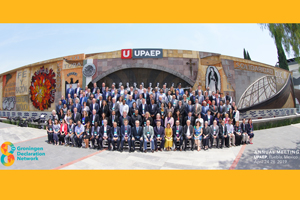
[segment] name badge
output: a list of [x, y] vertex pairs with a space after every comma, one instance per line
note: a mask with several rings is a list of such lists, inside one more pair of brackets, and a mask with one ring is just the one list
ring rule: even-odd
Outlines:
[[50, 131], [52, 131], [52, 128], [49, 128]]
[[104, 120], [102, 120], [102, 127], [104, 124]]
[[94, 121], [92, 121], [92, 124], [94, 124]]
[[144, 122], [145, 127], [146, 126], [146, 122]]
[[112, 119], [113, 124], [114, 123], [114, 119]]
[[160, 138], [160, 135], [157, 135], [158, 138]]
[[117, 133], [118, 132], [114, 131], [114, 137], [117, 137]]
[[72, 129], [69, 129], [69, 132], [72, 132]]
[[150, 132], [147, 132], [147, 137], [150, 137]]
[[86, 120], [82, 120], [82, 123], [86, 122], [84, 121]]

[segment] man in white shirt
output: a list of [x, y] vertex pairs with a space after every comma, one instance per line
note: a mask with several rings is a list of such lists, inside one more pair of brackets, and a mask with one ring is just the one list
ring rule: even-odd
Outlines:
[[119, 111], [121, 116], [125, 110], [126, 114], [128, 114], [129, 110], [129, 107], [126, 103], [125, 99], [122, 100], [124, 101], [120, 104], [119, 108], [120, 110]]

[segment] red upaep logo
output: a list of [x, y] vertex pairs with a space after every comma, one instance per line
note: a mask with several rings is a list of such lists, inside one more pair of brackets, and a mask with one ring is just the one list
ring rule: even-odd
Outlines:
[[122, 49], [121, 52], [121, 59], [131, 59], [132, 57], [132, 49]]

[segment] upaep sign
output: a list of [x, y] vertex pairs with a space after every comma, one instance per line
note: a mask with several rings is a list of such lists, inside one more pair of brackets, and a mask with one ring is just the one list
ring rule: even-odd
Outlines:
[[163, 50], [161, 49], [122, 49], [121, 52], [121, 58], [124, 59], [141, 58], [162, 58], [163, 56]]

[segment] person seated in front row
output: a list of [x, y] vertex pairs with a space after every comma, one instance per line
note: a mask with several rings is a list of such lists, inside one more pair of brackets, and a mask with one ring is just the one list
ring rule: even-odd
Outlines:
[[130, 153], [131, 151], [131, 127], [132, 126], [128, 125], [128, 120], [126, 119], [124, 119], [123, 123], [124, 123], [121, 127], [121, 141], [120, 152], [124, 152], [123, 151], [124, 142], [128, 142], [129, 150]]
[[228, 139], [229, 143], [229, 147], [234, 146], [235, 146], [235, 139], [234, 128], [232, 124], [232, 119], [230, 119], [227, 125]]
[[[216, 148], [219, 148], [219, 125], [218, 127], [217, 122], [215, 119], [213, 122], [213, 125], [209, 126], [211, 127], [210, 138], [211, 144], [209, 148], [212, 148], [214, 140], [215, 138], [216, 142]], [[220, 138], [223, 139], [223, 137]], [[223, 146], [223, 141], [222, 144]]]
[[[193, 148], [194, 144], [194, 136], [193, 138], [194, 133], [194, 129], [192, 125], [191, 126], [191, 122], [192, 121], [188, 120], [187, 119], [186, 124], [183, 129], [183, 134], [185, 142], [184, 152], [185, 151], [186, 151], [187, 146], [187, 142], [190, 141], [191, 145], [191, 151], [192, 151], [195, 149]], [[188, 113], [191, 114], [191, 112]]]
[[143, 149], [142, 151], [143, 141], [143, 129], [140, 125], [140, 121], [138, 120], [135, 121], [135, 126], [133, 126], [131, 131], [132, 135], [131, 142], [132, 152], [136, 151], [135, 150], [135, 141], [139, 141], [140, 144], [139, 149], [142, 153]]
[[242, 144], [245, 144], [249, 141], [249, 137], [247, 131], [247, 127], [246, 120], [244, 117], [240, 126], [242, 135]]
[[[173, 125], [173, 138], [175, 146], [175, 147], [174, 151], [178, 150], [182, 151], [181, 147], [183, 143], [183, 140], [182, 131], [183, 133], [182, 129], [182, 125], [181, 127], [178, 120], [176, 120], [176, 123], [174, 127]], [[179, 146], [177, 145], [178, 143], [179, 145]]]
[[146, 154], [147, 150], [147, 143], [150, 142], [150, 146], [152, 154], [154, 151], [155, 146], [154, 143], [154, 132], [153, 127], [149, 124], [151, 123], [150, 120], [147, 120], [146, 122], [146, 126], [145, 126], [143, 131], [144, 147], [144, 151]]
[[75, 142], [78, 148], [80, 148], [82, 145], [82, 139], [84, 131], [84, 126], [82, 125], [80, 120], [77, 121], [77, 126], [75, 128], [75, 136], [74, 136], [75, 138]]
[[113, 126], [111, 129], [111, 133], [110, 135], [113, 148], [113, 151], [118, 150], [119, 150], [120, 141], [121, 135], [120, 127], [117, 126], [117, 122], [115, 122], [114, 121]]
[[99, 150], [100, 149], [100, 145], [98, 141], [99, 140], [100, 130], [100, 126], [98, 126], [98, 122], [95, 122], [95, 124], [92, 128], [92, 134], [91, 138], [92, 144], [92, 148], [95, 149], [95, 144], [97, 140], [98, 146]]
[[164, 127], [161, 126], [161, 120], [158, 120], [156, 123], [156, 127], [154, 127], [154, 138], [155, 146], [155, 150], [158, 151], [158, 147], [157, 142], [160, 142], [160, 146], [159, 149], [161, 152], [164, 147], [165, 139], [164, 134], [165, 132]]
[[111, 126], [107, 125], [107, 121], [105, 118], [103, 121], [103, 126], [100, 127], [100, 135], [98, 141], [98, 148], [101, 149], [103, 148], [102, 143], [102, 142], [106, 140], [108, 143], [108, 149], [111, 150], [110, 146], [111, 142], [111, 140], [109, 136], [110, 132], [111, 132], [110, 127]]
[[208, 122], [206, 121], [204, 126], [202, 130], [203, 135], [202, 133], [203, 146], [204, 150], [208, 150], [209, 143], [209, 139], [211, 134], [211, 129], [208, 125]]
[[242, 137], [241, 128], [239, 124], [239, 121], [236, 121], [236, 125], [234, 127], [235, 140], [235, 144], [236, 146], [240, 146], [240, 145], [242, 141]]
[[84, 130], [83, 137], [85, 145], [85, 148], [89, 148], [89, 142], [92, 134], [91, 123], [88, 121], [86, 125], [85, 132]]
[[224, 120], [221, 123], [220, 127], [219, 128], [219, 137], [221, 140], [221, 146], [220, 148], [222, 149], [224, 141], [225, 141], [225, 145], [228, 149], [229, 147], [229, 138], [228, 134], [227, 127]]

